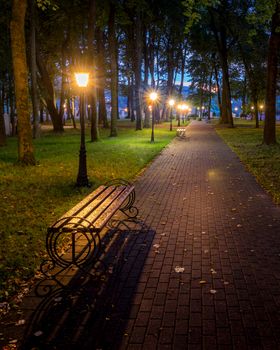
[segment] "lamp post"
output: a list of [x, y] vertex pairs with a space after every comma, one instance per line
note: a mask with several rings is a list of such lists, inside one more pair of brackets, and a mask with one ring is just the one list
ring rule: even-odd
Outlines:
[[149, 96], [149, 97], [151, 101], [152, 120], [152, 126], [151, 139], [151, 143], [154, 143], [154, 121], [155, 123], [154, 116], [154, 108], [153, 108], [155, 103], [158, 98], [158, 94], [155, 92], [151, 92]]
[[175, 103], [174, 99], [170, 99], [168, 102], [168, 103], [170, 107], [170, 131], [172, 131], [172, 109]]
[[81, 72], [77, 73], [75, 73], [76, 82], [80, 89], [80, 115], [81, 137], [80, 145], [79, 160], [79, 167], [76, 185], [80, 187], [89, 187], [90, 185], [88, 180], [87, 171], [86, 153], [85, 140], [85, 122], [84, 109], [85, 97], [84, 99], [85, 94], [85, 90], [88, 84], [89, 77], [89, 73]]
[[260, 117], [260, 121], [262, 121], [262, 118], [264, 106], [262, 105], [260, 105], [260, 112], [261, 110]]
[[183, 113], [182, 116], [183, 114], [182, 120], [183, 118], [183, 123], [184, 125], [185, 121], [186, 114], [188, 107], [184, 102], [184, 104], [182, 104], [181, 108]]
[[178, 109], [178, 113], [177, 114], [178, 120], [177, 127], [180, 127], [181, 111], [182, 111], [182, 104], [178, 104], [177, 109]]
[[202, 106], [201, 109], [201, 118], [205, 117], [204, 116], [204, 112], [205, 106]]

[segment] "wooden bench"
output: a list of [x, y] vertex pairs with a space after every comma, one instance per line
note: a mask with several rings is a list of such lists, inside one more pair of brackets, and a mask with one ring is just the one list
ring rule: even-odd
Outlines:
[[[100, 263], [106, 241], [105, 237], [101, 237], [101, 231], [107, 226], [111, 224], [111, 228], [118, 229], [120, 224], [124, 224], [128, 227], [125, 222], [136, 221], [138, 213], [138, 209], [133, 205], [135, 200], [135, 191], [134, 186], [124, 180], [114, 180], [99, 187], [68, 211], [53, 224], [48, 229], [46, 240], [46, 246], [49, 258], [42, 262], [40, 269], [46, 280], [55, 280], [62, 288], [66, 285], [60, 281], [58, 277], [67, 269], [76, 268], [83, 271], [97, 263]], [[114, 217], [117, 212], [123, 213], [125, 217], [124, 219]], [[50, 293], [47, 290], [45, 294]]]
[[181, 127], [182, 128], [177, 128], [177, 136], [180, 137], [185, 137], [185, 133], [186, 129]]

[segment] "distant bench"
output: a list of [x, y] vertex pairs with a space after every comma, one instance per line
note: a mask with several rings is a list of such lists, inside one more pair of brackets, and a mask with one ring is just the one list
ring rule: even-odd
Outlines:
[[186, 128], [177, 128], [177, 136], [182, 137], [186, 136], [185, 135]]
[[[75, 268], [82, 272], [101, 262], [101, 256], [104, 255], [106, 240], [99, 234], [107, 225], [111, 224], [111, 228], [118, 229], [119, 225], [128, 221], [135, 221], [138, 214], [138, 209], [133, 205], [135, 200], [135, 190], [134, 186], [124, 180], [118, 179], [107, 183], [99, 187], [68, 211], [48, 229], [46, 240], [46, 246], [49, 258], [42, 262], [40, 270], [46, 278], [41, 282], [42, 286], [46, 280], [56, 281], [63, 288], [66, 284], [61, 282], [59, 277], [63, 271]], [[125, 219], [115, 218], [117, 212], [125, 213]], [[52, 289], [48, 284], [47, 288]], [[51, 291], [44, 291], [47, 294]]]

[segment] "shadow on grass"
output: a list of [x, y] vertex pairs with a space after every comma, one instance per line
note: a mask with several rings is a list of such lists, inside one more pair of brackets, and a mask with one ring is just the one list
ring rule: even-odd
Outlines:
[[[155, 232], [144, 227], [139, 230], [123, 231], [119, 233], [115, 242], [107, 253], [105, 259], [106, 265], [112, 267], [106, 277], [91, 276], [83, 274], [77, 276], [70, 289], [56, 289], [42, 300], [34, 312], [26, 329], [25, 336], [19, 348], [26, 350], [35, 348], [42, 349], [78, 349], [81, 345], [82, 349], [118, 349], [126, 332], [127, 321], [130, 313], [138, 305], [134, 305], [134, 298], [144, 265], [154, 237]], [[120, 247], [124, 247], [120, 258], [116, 260]]]

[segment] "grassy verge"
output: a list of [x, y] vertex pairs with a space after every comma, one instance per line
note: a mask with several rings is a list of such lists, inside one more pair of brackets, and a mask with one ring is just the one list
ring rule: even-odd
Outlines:
[[0, 240], [0, 301], [8, 298], [13, 294], [23, 285], [25, 280], [32, 276], [38, 265], [45, 255], [45, 242], [46, 228], [67, 210], [101, 183], [116, 178], [132, 179], [168, 144], [175, 134], [175, 130], [170, 133], [168, 124], [156, 125], [155, 132], [155, 144], [150, 143], [151, 129], [146, 129], [136, 132], [131, 122], [120, 122], [119, 129], [119, 136], [115, 138], [108, 137], [108, 130], [101, 130], [101, 138], [99, 142], [95, 143], [88, 142], [89, 138], [87, 133], [87, 155], [88, 175], [93, 187], [89, 189], [79, 189], [75, 187], [77, 173], [80, 138], [79, 130], [67, 129], [63, 135], [55, 135], [51, 132], [44, 132], [40, 139], [35, 140], [36, 158], [39, 164], [34, 167], [23, 167], [16, 165], [17, 153], [17, 140], [13, 138], [8, 138], [8, 146], [0, 148]]
[[[216, 129], [219, 134], [231, 148], [231, 149], [237, 153], [241, 160], [255, 177], [262, 187], [269, 193], [270, 193], [275, 203], [280, 204], [280, 145], [267, 146], [262, 144], [263, 134], [263, 129], [262, 127], [258, 129], [254, 128], [254, 122], [242, 121], [244, 122], [235, 122], [235, 128], [223, 128], [216, 125]], [[277, 125], [277, 134], [280, 135], [280, 127]], [[280, 139], [278, 136], [278, 141], [280, 144]]]

